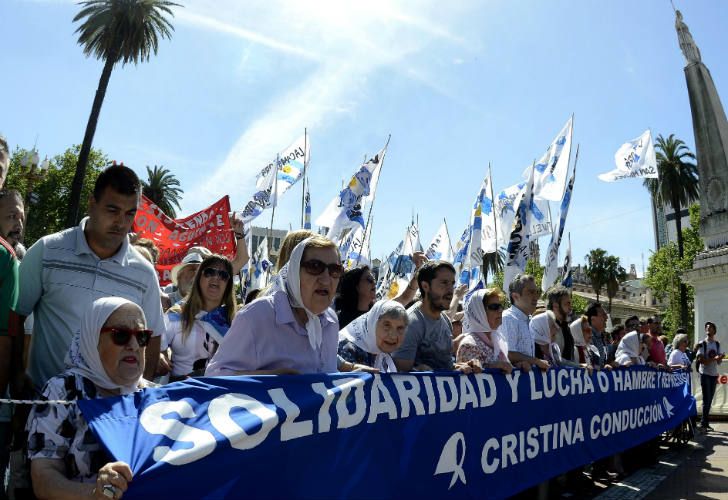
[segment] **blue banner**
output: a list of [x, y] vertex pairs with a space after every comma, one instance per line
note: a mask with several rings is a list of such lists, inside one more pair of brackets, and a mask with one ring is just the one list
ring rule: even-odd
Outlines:
[[581, 369], [563, 368], [527, 373], [516, 370], [510, 375], [492, 372], [466, 376], [452, 373], [430, 373], [385, 375], [351, 374], [202, 378], [139, 392], [129, 396], [79, 401], [80, 408], [95, 433], [114, 458], [129, 463], [135, 476], [124, 498], [464, 498], [503, 498], [579, 466], [635, 446], [681, 423], [696, 411], [686, 372], [669, 373], [642, 367], [590, 373]]

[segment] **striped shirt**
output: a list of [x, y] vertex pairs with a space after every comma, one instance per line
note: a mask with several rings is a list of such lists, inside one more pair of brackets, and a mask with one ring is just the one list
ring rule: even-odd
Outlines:
[[25, 316], [34, 313], [34, 326], [28, 363], [28, 374], [37, 386], [42, 387], [46, 381], [64, 371], [64, 360], [74, 333], [79, 330], [83, 314], [97, 298], [112, 296], [123, 297], [139, 305], [144, 311], [148, 327], [154, 331], [155, 336], [164, 333], [164, 325], [157, 274], [151, 264], [147, 261], [125, 240], [117, 253], [108, 259], [101, 259], [90, 249], [84, 233], [86, 218], [76, 227], [46, 236], [39, 240], [29, 249], [20, 265], [20, 290], [16, 312]]

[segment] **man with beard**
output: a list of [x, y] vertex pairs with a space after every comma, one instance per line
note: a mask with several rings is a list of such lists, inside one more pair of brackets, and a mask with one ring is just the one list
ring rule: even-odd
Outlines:
[[572, 311], [572, 301], [568, 288], [558, 285], [550, 288], [547, 292], [547, 308], [554, 312], [560, 331], [556, 336], [556, 341], [561, 353], [562, 358], [568, 360], [574, 361], [574, 340], [569, 325], [569, 316]]
[[34, 325], [27, 371], [35, 386], [42, 387], [48, 379], [61, 372], [74, 334], [78, 329], [83, 314], [94, 300], [101, 297], [116, 296], [126, 298], [141, 306], [145, 314], [148, 326], [154, 333], [146, 349], [145, 378], [153, 378], [159, 356], [160, 336], [165, 329], [160, 300], [160, 291], [156, 272], [152, 266], [140, 253], [133, 250], [128, 238], [136, 213], [141, 193], [141, 184], [135, 173], [126, 166], [110, 166], [100, 174], [88, 202], [88, 215], [78, 226], [41, 238], [29, 249], [20, 266], [20, 288], [16, 311], [21, 317], [33, 313]]
[[605, 333], [608, 316], [602, 305], [598, 302], [591, 302], [587, 307], [585, 314], [592, 329], [592, 337], [591, 344], [597, 348], [600, 358], [600, 368], [604, 368], [606, 359], [608, 358], [607, 343], [605, 337]]
[[535, 341], [534, 336], [529, 327], [529, 318], [537, 308], [539, 293], [533, 276], [526, 274], [517, 274], [509, 286], [509, 293], [512, 306], [503, 312], [501, 331], [508, 345], [508, 358], [514, 366], [528, 372], [533, 364], [542, 370], [546, 370], [551, 366], [548, 362], [535, 357]]
[[450, 320], [442, 313], [449, 309], [454, 291], [456, 270], [449, 262], [435, 260], [426, 262], [417, 273], [417, 281], [422, 300], [408, 310], [409, 321], [403, 344], [392, 356], [399, 371], [451, 371], [455, 368], [461, 371], [469, 371], [469, 367], [465, 365], [455, 367], [453, 363], [452, 350], [452, 326]]
[[25, 219], [23, 198], [17, 190], [0, 190], [0, 236], [16, 250], [21, 241], [23, 234]]

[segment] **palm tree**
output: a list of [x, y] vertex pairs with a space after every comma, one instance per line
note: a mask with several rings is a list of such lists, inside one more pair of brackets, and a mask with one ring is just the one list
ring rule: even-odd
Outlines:
[[590, 250], [590, 252], [585, 257], [586, 263], [585, 268], [585, 272], [589, 279], [596, 296], [596, 301], [599, 302], [600, 292], [601, 288], [607, 283], [607, 255], [606, 251], [600, 248]]
[[606, 287], [608, 299], [608, 309], [611, 316], [612, 309], [612, 301], [618, 291], [620, 283], [626, 279], [627, 275], [626, 270], [620, 265], [620, 261], [618, 257], [610, 255], [606, 257]]
[[482, 268], [484, 285], [487, 285], [487, 279], [489, 274], [495, 276], [503, 267], [505, 260], [504, 250], [498, 249], [497, 251], [489, 253], [483, 255], [483, 263]]
[[180, 183], [178, 179], [165, 168], [155, 165], [153, 169], [148, 166], [146, 167], [148, 180], [142, 181], [143, 187], [143, 194], [157, 205], [165, 214], [174, 219], [177, 215], [174, 207], [179, 208], [180, 195], [184, 193], [180, 187]]
[[131, 62], [135, 64], [149, 60], [151, 55], [157, 53], [160, 38], [170, 39], [174, 28], [165, 15], [173, 16], [171, 8], [178, 5], [168, 0], [87, 0], [80, 3], [82, 7], [72, 22], [83, 21], [76, 31], [79, 35], [78, 42], [82, 46], [85, 56], [92, 56], [105, 61], [87, 125], [72, 185], [66, 226], [74, 226], [77, 222], [81, 191], [85, 177], [87, 164], [102, 105], [113, 68], [119, 61], [123, 65]]
[[[670, 205], [675, 215], [675, 220], [679, 258], [683, 259], [684, 249], [681, 219], [681, 208], [698, 199], [699, 195], [697, 165], [689, 160], [695, 160], [695, 156], [689, 149], [682, 140], [676, 138], [673, 133], [666, 139], [660, 134], [656, 142], [656, 155], [659, 179], [645, 179], [644, 185], [648, 190], [656, 203]], [[680, 281], [680, 299], [681, 323], [687, 326], [687, 291], [685, 285]]]

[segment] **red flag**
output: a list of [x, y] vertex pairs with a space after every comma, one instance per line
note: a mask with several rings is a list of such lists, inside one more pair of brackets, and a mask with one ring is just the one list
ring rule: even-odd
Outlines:
[[181, 262], [190, 247], [202, 246], [217, 254], [233, 259], [236, 249], [229, 218], [230, 206], [228, 195], [207, 208], [183, 219], [172, 219], [165, 214], [150, 200], [143, 195], [136, 214], [133, 231], [139, 234], [139, 238], [151, 239], [161, 252], [156, 268], [161, 286], [170, 283], [171, 278], [170, 274], [173, 267]]

